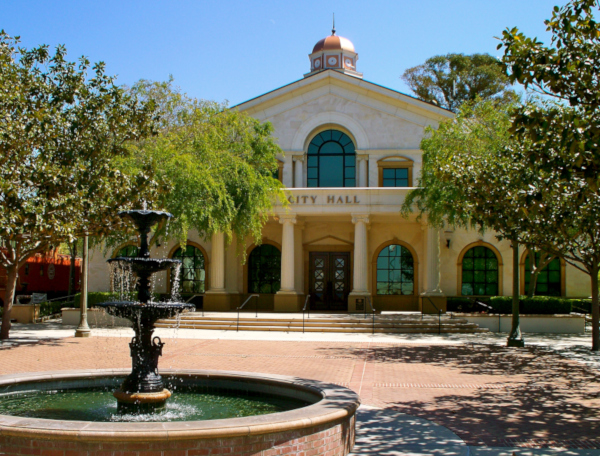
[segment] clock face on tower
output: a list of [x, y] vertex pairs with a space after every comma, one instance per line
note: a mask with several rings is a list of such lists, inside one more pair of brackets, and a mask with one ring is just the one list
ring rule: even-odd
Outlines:
[[314, 66], [315, 68], [319, 68], [321, 65], [321, 61], [318, 59], [317, 58], [314, 62]]
[[332, 56], [330, 57], [328, 57], [327, 61], [328, 65], [332, 66], [336, 65], [337, 61], [337, 58]]
[[352, 60], [350, 59], [346, 59], [345, 62], [346, 66], [352, 67]]

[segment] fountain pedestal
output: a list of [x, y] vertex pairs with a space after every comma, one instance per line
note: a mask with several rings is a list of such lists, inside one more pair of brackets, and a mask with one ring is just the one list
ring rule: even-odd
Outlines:
[[138, 302], [122, 301], [109, 302], [98, 304], [106, 309], [109, 314], [131, 320], [135, 334], [130, 343], [130, 355], [132, 359], [132, 371], [114, 394], [117, 399], [120, 410], [133, 411], [145, 411], [163, 407], [172, 393], [164, 387], [163, 381], [158, 371], [158, 361], [164, 345], [159, 337], [153, 337], [154, 325], [157, 320], [172, 317], [185, 310], [195, 308], [192, 304], [172, 302], [151, 302], [152, 296], [150, 288], [152, 274], [168, 269], [182, 261], [174, 259], [150, 259], [147, 237], [152, 226], [171, 217], [169, 213], [157, 211], [135, 210], [120, 213], [121, 218], [131, 220], [136, 226], [140, 235], [140, 257], [118, 257], [108, 261], [129, 265], [138, 278], [137, 289]]

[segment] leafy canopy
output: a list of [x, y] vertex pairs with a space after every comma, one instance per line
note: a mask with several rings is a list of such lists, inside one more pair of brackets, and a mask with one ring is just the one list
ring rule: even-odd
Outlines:
[[169, 226], [169, 235], [178, 237], [183, 244], [187, 238], [188, 230], [193, 229], [206, 238], [216, 232], [224, 232], [230, 240], [234, 233], [240, 246], [249, 235], [259, 242], [263, 225], [272, 207], [274, 196], [284, 200], [281, 183], [272, 177], [278, 166], [276, 155], [282, 152], [272, 136], [272, 126], [218, 103], [193, 99], [182, 93], [170, 81], [164, 82], [139, 81], [130, 91], [135, 95], [155, 102], [162, 120], [160, 133], [156, 137], [140, 142], [131, 147], [135, 161], [124, 164], [134, 168], [147, 160], [152, 163], [156, 177], [163, 185], [156, 204], [172, 213], [174, 217]]
[[102, 62], [93, 66], [83, 57], [77, 63], [66, 61], [66, 49], [60, 45], [52, 56], [46, 45], [29, 50], [18, 47], [18, 38], [12, 38], [2, 31], [0, 35], [0, 263], [9, 272], [1, 338], [7, 338], [10, 325], [9, 315], [19, 268], [31, 255], [88, 233], [93, 236], [106, 233], [117, 223], [116, 212], [136, 204], [141, 193], [152, 194], [153, 182], [143, 165], [133, 174], [116, 169], [114, 161], [127, 154], [126, 142], [143, 138], [153, 133], [152, 108], [138, 102], [114, 83], [114, 79], [106, 75]]
[[531, 233], [530, 242], [546, 246], [548, 251], [558, 254], [590, 275], [592, 294], [592, 350], [600, 350], [600, 310], [598, 306], [598, 273], [600, 269], [600, 190], [598, 185], [600, 165], [600, 103], [599, 99], [600, 27], [595, 18], [600, 11], [597, 0], [573, 0], [561, 8], [555, 6], [551, 18], [545, 22], [552, 35], [551, 46], [546, 46], [539, 41], [525, 36], [516, 28], [504, 30], [499, 48], [504, 47], [503, 63], [511, 80], [556, 99], [536, 105], [529, 103], [518, 109], [513, 116], [510, 131], [519, 141], [528, 141], [530, 147], [510, 150], [516, 160], [526, 163], [533, 176], [529, 186], [520, 196], [525, 203], [531, 205], [529, 213], [536, 218], [541, 229]]
[[445, 224], [480, 229], [493, 229], [504, 237], [512, 237], [516, 229], [523, 221], [522, 212], [515, 199], [516, 192], [527, 178], [521, 165], [502, 153], [513, 141], [508, 131], [510, 124], [509, 106], [492, 101], [477, 101], [463, 104], [454, 119], [442, 122], [437, 130], [430, 127], [427, 132], [428, 136], [422, 141], [423, 163], [418, 188], [409, 194], [403, 205], [403, 214], [408, 214], [416, 207], [420, 214], [427, 214], [428, 223], [441, 228]]
[[403, 73], [402, 78], [417, 97], [422, 100], [434, 103], [441, 107], [456, 112], [464, 102], [479, 99], [499, 99], [507, 101], [513, 101], [517, 98], [515, 92], [511, 89], [509, 80], [504, 73], [501, 63], [495, 58], [487, 54], [477, 54], [469, 55], [451, 54], [435, 56], [428, 59], [422, 64], [408, 69]]

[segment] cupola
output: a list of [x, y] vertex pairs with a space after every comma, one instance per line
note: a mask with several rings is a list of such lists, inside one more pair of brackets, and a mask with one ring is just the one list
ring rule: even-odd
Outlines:
[[324, 38], [317, 42], [309, 56], [311, 67], [311, 71], [303, 76], [306, 77], [311, 76], [318, 72], [329, 69], [337, 71], [362, 79], [363, 74], [356, 71], [356, 62], [358, 59], [358, 55], [355, 51], [353, 43], [349, 40], [343, 37], [336, 35], [335, 24], [332, 30], [332, 34]]

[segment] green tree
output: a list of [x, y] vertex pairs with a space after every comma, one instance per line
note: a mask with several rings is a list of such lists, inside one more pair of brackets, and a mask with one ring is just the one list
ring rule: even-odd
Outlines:
[[477, 54], [469, 55], [451, 54], [435, 56], [428, 59], [422, 64], [408, 69], [403, 73], [402, 78], [417, 97], [422, 100], [434, 103], [455, 113], [465, 101], [473, 101], [478, 98], [483, 99], [498, 99], [510, 102], [516, 100], [517, 96], [511, 88], [509, 79], [504, 73], [501, 62], [488, 54]]
[[516, 160], [526, 162], [533, 178], [526, 190], [519, 195], [544, 228], [531, 237], [530, 242], [542, 245], [546, 251], [560, 255], [568, 262], [590, 275], [592, 294], [592, 350], [600, 351], [600, 329], [598, 299], [598, 273], [600, 269], [600, 195], [598, 182], [600, 177], [600, 89], [600, 27], [595, 18], [600, 10], [597, 0], [573, 0], [561, 8], [555, 6], [551, 18], [545, 22], [552, 35], [551, 46], [546, 46], [536, 39], [526, 37], [516, 28], [504, 30], [500, 47], [504, 47], [503, 63], [511, 80], [556, 99], [556, 102], [546, 101], [542, 104], [527, 104], [515, 112], [512, 119], [511, 132], [520, 140], [529, 141], [529, 148], [508, 150]]
[[155, 102], [162, 122], [158, 136], [137, 143], [133, 148], [134, 160], [123, 163], [125, 167], [136, 168], [139, 163], [152, 162], [156, 177], [162, 184], [162, 190], [156, 204], [175, 215], [169, 226], [169, 236], [179, 238], [182, 243], [187, 239], [188, 230], [193, 229], [206, 238], [216, 232], [223, 232], [230, 240], [234, 233], [240, 247], [249, 235], [260, 242], [262, 228], [271, 210], [275, 198], [285, 201], [281, 183], [272, 177], [278, 166], [276, 155], [282, 152], [271, 135], [273, 130], [270, 123], [263, 123], [236, 110], [228, 109], [224, 105], [189, 97], [176, 88], [171, 80], [164, 82], [140, 81], [130, 89], [135, 96]]
[[151, 108], [140, 104], [113, 83], [113, 79], [105, 74], [103, 63], [94, 65], [89, 78], [90, 62], [83, 57], [76, 63], [65, 61], [66, 49], [60, 45], [51, 56], [46, 45], [29, 50], [18, 48], [18, 40], [0, 31], [0, 263], [7, 271], [7, 283], [0, 339], [9, 338], [11, 312], [19, 269], [31, 255], [71, 241], [83, 233], [98, 235], [108, 232], [117, 221], [113, 218], [117, 210], [131, 207], [143, 193], [151, 194], [152, 181], [146, 173], [127, 174], [114, 168], [114, 159], [127, 153], [126, 142], [152, 134], [153, 118]]
[[499, 239], [510, 239], [513, 249], [513, 325], [508, 344], [518, 344], [522, 339], [519, 326], [518, 310], [519, 300], [518, 278], [519, 274], [518, 246], [528, 241], [523, 234], [534, 228], [534, 221], [525, 216], [521, 206], [522, 202], [517, 196], [532, 174], [523, 163], [514, 160], [503, 151], [517, 146], [509, 133], [511, 106], [493, 101], [479, 101], [474, 103], [464, 103], [454, 119], [441, 123], [437, 130], [429, 128], [427, 137], [421, 143], [423, 154], [423, 166], [417, 189], [409, 194], [403, 206], [403, 212], [407, 215], [416, 208], [421, 215], [426, 214], [428, 223], [441, 227], [445, 224], [480, 230], [495, 230]]

